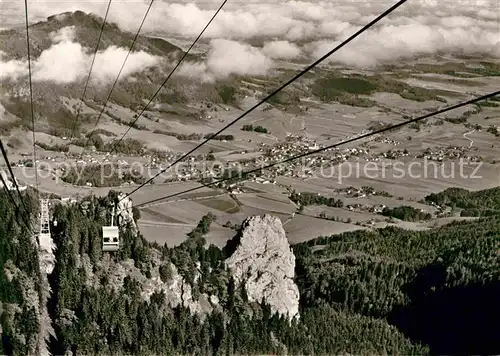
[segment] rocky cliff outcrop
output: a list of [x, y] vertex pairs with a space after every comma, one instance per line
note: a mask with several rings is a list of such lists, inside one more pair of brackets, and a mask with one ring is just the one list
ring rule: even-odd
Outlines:
[[226, 263], [237, 283], [245, 282], [246, 291], [249, 301], [259, 302], [263, 301], [270, 305], [272, 311], [291, 318], [299, 316], [299, 291], [297, 286], [294, 282], [295, 256], [291, 250], [281, 222], [278, 218], [270, 215], [249, 217], [244, 223], [240, 235], [235, 239], [239, 239], [236, 249]]
[[119, 219], [119, 224], [125, 224], [130, 223], [135, 234], [138, 230], [133, 218], [133, 204], [132, 200], [123, 193], [118, 194], [118, 204], [116, 213]]
[[[148, 279], [135, 265], [134, 260], [130, 259], [116, 263], [109, 258], [105, 258], [96, 265], [98, 271], [107, 275], [107, 285], [111, 292], [120, 294], [124, 286], [124, 280], [128, 276], [140, 283], [142, 290], [141, 294], [144, 300], [149, 300], [152, 294], [156, 292], [163, 292], [165, 296], [165, 302], [172, 308], [182, 305], [187, 308], [193, 313], [197, 314], [203, 319], [205, 315], [210, 313], [219, 306], [218, 298], [214, 295], [209, 295], [201, 292], [197, 298], [193, 297], [192, 286], [179, 274], [175, 265], [169, 263], [171, 273], [168, 281], [162, 281], [159, 271], [160, 260], [157, 251], [151, 250], [152, 258], [156, 260], [157, 266], [151, 270], [151, 275]], [[99, 288], [101, 285], [99, 279], [99, 274], [94, 273], [94, 268], [88, 255], [85, 254], [77, 257], [76, 262], [77, 267], [84, 269], [86, 276], [86, 284], [88, 287]]]

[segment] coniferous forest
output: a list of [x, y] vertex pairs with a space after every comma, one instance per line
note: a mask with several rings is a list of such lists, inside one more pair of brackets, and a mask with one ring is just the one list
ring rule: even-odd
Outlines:
[[[248, 301], [244, 285], [237, 286], [223, 262], [232, 253], [230, 244], [223, 249], [207, 244], [204, 235], [209, 231], [213, 216], [205, 216], [182, 244], [173, 248], [148, 242], [129, 225], [122, 228], [121, 235], [122, 247], [117, 254], [102, 253], [100, 228], [107, 221], [103, 211], [117, 195], [112, 193], [106, 198], [94, 198], [78, 205], [55, 205], [52, 214], [58, 225], [52, 227], [56, 264], [48, 279], [51, 290], [47, 305], [53, 332], [46, 345], [52, 354], [132, 354], [136, 355], [173, 354], [221, 355], [234, 354], [354, 354], [435, 355], [496, 354], [500, 353], [500, 226], [500, 216], [488, 216], [479, 220], [456, 222], [427, 231], [407, 231], [396, 228], [387, 228], [375, 231], [359, 231], [319, 238], [293, 246], [296, 262], [296, 281], [300, 292], [300, 318], [291, 321], [272, 313], [268, 305]], [[2, 354], [23, 355], [37, 353], [43, 320], [38, 317], [45, 286], [41, 277], [35, 238], [29, 234], [20, 214], [2, 191], [0, 197], [0, 269]], [[193, 300], [201, 299], [205, 292], [217, 297], [219, 306], [203, 316], [181, 305], [173, 306], [165, 303], [165, 291], [154, 291], [147, 300], [143, 296], [148, 280], [158, 279], [167, 284], [180, 276], [189, 284]], [[24, 200], [31, 212], [30, 221], [36, 223], [37, 202], [29, 193]], [[127, 275], [119, 275], [127, 265]]]

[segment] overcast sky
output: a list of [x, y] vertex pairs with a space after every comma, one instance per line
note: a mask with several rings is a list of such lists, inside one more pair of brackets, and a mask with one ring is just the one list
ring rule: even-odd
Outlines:
[[[321, 1], [317, 2], [295, 1], [229, 1], [203, 36], [209, 40], [206, 60], [202, 63], [186, 63], [178, 74], [212, 80], [232, 74], [250, 75], [265, 74], [280, 59], [290, 60], [299, 59], [311, 61], [321, 56], [390, 6], [393, 2], [382, 0]], [[330, 60], [354, 67], [371, 67], [391, 60], [404, 60], [420, 54], [432, 54], [438, 51], [449, 53], [481, 53], [500, 59], [500, 0], [453, 1], [449, 0], [410, 0], [392, 15], [332, 56]], [[216, 1], [174, 3], [156, 0], [144, 26], [144, 32], [171, 37], [194, 39], [209, 20], [220, 3]], [[81, 79], [89, 66], [91, 49], [82, 48], [72, 36], [71, 28], [52, 35], [54, 45], [34, 61], [35, 80], [46, 80], [57, 74], [56, 66], [65, 65], [71, 71], [55, 81], [69, 81]], [[67, 11], [81, 10], [103, 16], [108, 1], [48, 1], [30, 0], [29, 5], [30, 22], [43, 20], [48, 16]], [[125, 30], [136, 31], [149, 2], [126, 0], [114, 0], [111, 6], [109, 20], [115, 22]], [[128, 49], [112, 47], [100, 53], [94, 67], [101, 81], [112, 80]], [[24, 23], [23, 1], [0, 0], [1, 25], [6, 27]], [[130, 75], [144, 68], [156, 65], [162, 60], [143, 52], [132, 55], [123, 76]], [[25, 61], [1, 61], [0, 79], [20, 77], [25, 65]], [[262, 39], [263, 47], [252, 47], [247, 43], [254, 38]]]

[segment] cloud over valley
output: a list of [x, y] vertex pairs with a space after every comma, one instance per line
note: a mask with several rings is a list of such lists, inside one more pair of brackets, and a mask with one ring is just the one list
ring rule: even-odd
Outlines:
[[[32, 60], [33, 73], [31, 78], [35, 81], [50, 81], [58, 83], [70, 83], [83, 79], [88, 75], [93, 55], [92, 51], [83, 47], [75, 39], [74, 28], [66, 27], [50, 35], [53, 42], [52, 46], [41, 52], [40, 56]], [[127, 49], [111, 46], [106, 49], [97, 53], [91, 79], [96, 85], [112, 81], [116, 78], [120, 67], [127, 54]], [[131, 53], [121, 74], [123, 78], [156, 65], [161, 61], [160, 57], [153, 56], [143, 51]], [[28, 65], [27, 60], [3, 60], [0, 55], [0, 78], [16, 80], [27, 75], [28, 71]]]
[[[177, 75], [211, 81], [231, 75], [260, 75], [268, 73], [279, 61], [307, 60], [311, 61], [323, 55], [392, 4], [386, 0], [374, 2], [357, 0], [345, 1], [336, 0], [312, 2], [303, 1], [235, 2], [230, 1], [213, 22], [203, 37], [203, 60], [198, 62], [186, 62], [179, 69]], [[418, 55], [480, 53], [490, 57], [500, 58], [500, 3], [494, 0], [455, 1], [411, 0], [374, 28], [369, 30], [330, 58], [332, 62], [354, 67], [371, 67], [383, 63], [410, 59]], [[83, 47], [74, 36], [74, 30], [68, 27], [52, 34], [52, 46], [33, 59], [33, 79], [41, 81], [49, 80], [64, 83], [80, 80], [88, 73], [93, 49]], [[156, 1], [143, 28], [143, 33], [185, 42], [194, 39], [209, 20], [219, 2], [211, 1], [180, 3]], [[81, 10], [103, 16], [107, 2], [84, 1], [76, 2], [54, 2], [35, 0], [30, 4], [30, 22], [40, 21], [56, 13]], [[128, 50], [126, 47], [111, 46], [98, 53], [93, 69], [94, 83], [105, 83], [114, 79]], [[109, 18], [124, 30], [135, 32], [149, 3], [123, 0], [112, 3]], [[130, 56], [122, 74], [123, 78], [152, 67], [164, 64], [173, 65], [167, 58], [161, 58], [145, 52], [134, 52]], [[0, 79], [18, 80], [27, 74], [27, 60], [8, 59], [0, 54]], [[23, 20], [22, 5], [13, 2], [1, 0], [3, 26], [21, 25]]]

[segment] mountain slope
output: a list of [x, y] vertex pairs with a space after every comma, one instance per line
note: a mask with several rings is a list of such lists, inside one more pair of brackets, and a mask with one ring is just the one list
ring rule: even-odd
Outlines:
[[[101, 252], [100, 229], [107, 219], [103, 212], [117, 196], [112, 192], [108, 197], [88, 200], [80, 204], [66, 205], [54, 201], [53, 217], [58, 223], [51, 232], [56, 246], [56, 266], [49, 278], [53, 292], [49, 307], [56, 337], [49, 343], [53, 354], [64, 354], [70, 350], [79, 354], [278, 354], [418, 354], [498, 354], [500, 347], [494, 330], [498, 330], [499, 310], [498, 306], [499, 286], [498, 256], [500, 221], [497, 217], [456, 223], [427, 231], [419, 232], [388, 228], [373, 232], [361, 231], [320, 238], [294, 246], [293, 251], [298, 263], [295, 267], [295, 278], [300, 294], [300, 317], [291, 322], [273, 311], [272, 304], [250, 298], [249, 279], [238, 282], [233, 270], [225, 264], [233, 253], [233, 244], [223, 249], [208, 244], [204, 236], [209, 231], [213, 216], [205, 216], [182, 244], [172, 248], [147, 242], [136, 230], [132, 212], [128, 210], [129, 223], [121, 225], [121, 250], [113, 255]], [[3, 311], [1, 322], [4, 354], [22, 354], [33, 351], [39, 327], [38, 312], [29, 296], [36, 296], [36, 291], [25, 293], [39, 282], [33, 241], [28, 240], [15, 219], [14, 210], [4, 193], [0, 193], [1, 206], [8, 219], [0, 227], [0, 242], [4, 248], [1, 256], [3, 285], [7, 286], [0, 295]], [[268, 231], [258, 236], [265, 240], [274, 225], [262, 218], [258, 231]], [[9, 280], [12, 271], [17, 271], [19, 279]], [[25, 336], [29, 346], [19, 342]], [[269, 271], [257, 268], [256, 274]]]
[[[50, 34], [66, 27], [75, 26], [75, 38], [78, 43], [90, 49], [95, 49], [103, 19], [93, 14], [87, 14], [81, 11], [76, 11], [72, 13], [68, 12], [48, 17], [46, 21], [41, 21], [30, 26], [30, 35], [31, 55], [35, 58], [52, 45]], [[0, 32], [0, 48], [5, 54], [6, 59], [20, 59], [26, 57], [27, 53], [25, 31], [24, 29], [14, 29]], [[107, 22], [104, 29], [99, 47], [101, 51], [111, 46], [115, 46], [128, 48], [132, 42], [135, 34], [123, 31], [115, 24]], [[134, 47], [134, 51], [146, 51], [154, 55], [164, 56], [176, 52], [182, 52], [180, 48], [162, 39], [148, 37], [140, 35]]]
[[[100, 230], [106, 219], [105, 213], [110, 202], [119, 198], [112, 192], [108, 197], [88, 200], [80, 204], [66, 205], [53, 201], [53, 217], [58, 223], [52, 229], [52, 236], [56, 245], [56, 266], [49, 278], [53, 293], [48, 305], [55, 332], [49, 346], [52, 354], [62, 355], [71, 352], [78, 354], [115, 355], [186, 354], [209, 355], [236, 354], [344, 354], [348, 352], [352, 354], [426, 354], [428, 349], [413, 343], [394, 327], [384, 321], [337, 310], [327, 305], [304, 309], [299, 319], [291, 322], [273, 311], [272, 306], [264, 301], [251, 301], [247, 294], [247, 282], [236, 282], [232, 271], [224, 264], [230, 253], [213, 245], [207, 246], [204, 236], [210, 229], [211, 215], [205, 216], [182, 244], [172, 248], [145, 241], [135, 229], [135, 223], [121, 224], [121, 250], [114, 254], [102, 253]], [[28, 341], [36, 339], [38, 318], [29, 323], [25, 322], [33, 313], [25, 295], [11, 288], [9, 294], [5, 291], [0, 296], [0, 302], [11, 309], [4, 308], [1, 320], [3, 354], [36, 354], [19, 341], [24, 335]], [[28, 253], [34, 250], [34, 244], [21, 240], [22, 250], [15, 249], [4, 225], [0, 224], [0, 242], [7, 247], [3, 252], [1, 263], [10, 260], [18, 269], [30, 271], [35, 269]], [[6, 195], [0, 192], [2, 206], [12, 218], [13, 208], [7, 201]], [[26, 285], [36, 284], [38, 277], [29, 273], [25, 279]], [[3, 268], [4, 280], [10, 270]], [[15, 220], [9, 219], [18, 232]], [[265, 228], [266, 221], [261, 221], [261, 228]], [[15, 313], [9, 311], [17, 306]], [[360, 334], [366, 335], [359, 341]]]
[[[30, 32], [34, 108], [37, 130], [58, 136], [70, 136], [75, 120], [103, 19], [93, 15], [77, 11], [51, 16], [45, 21], [31, 25]], [[126, 109], [118, 117], [104, 116], [102, 121], [111, 120], [130, 123], [135, 112], [140, 111], [157, 90], [184, 52], [173, 44], [159, 38], [140, 36], [137, 41], [109, 101]], [[0, 64], [5, 67], [0, 88], [0, 104], [18, 119], [6, 123], [5, 114], [0, 119], [0, 132], [7, 134], [15, 127], [31, 128], [31, 112], [29, 98], [27, 53], [24, 29], [13, 29], [0, 32]], [[75, 133], [77, 138], [85, 129], [91, 128], [106, 99], [135, 35], [121, 30], [117, 25], [106, 23], [85, 98]], [[154, 103], [183, 105], [191, 101], [203, 101], [206, 97], [210, 101], [222, 101], [218, 87], [224, 83], [210, 84], [201, 84], [195, 79], [174, 76], [158, 95], [150, 110], [154, 110]], [[196, 61], [199, 57], [188, 55], [186, 60]]]

